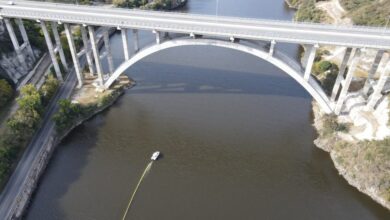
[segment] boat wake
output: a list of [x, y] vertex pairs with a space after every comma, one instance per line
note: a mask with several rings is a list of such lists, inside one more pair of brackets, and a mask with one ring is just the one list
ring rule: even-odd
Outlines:
[[150, 171], [152, 167], [153, 163], [153, 161], [149, 162], [149, 163], [144, 170], [144, 171], [138, 182], [134, 191], [130, 199], [126, 209], [122, 218], [122, 220], [125, 220], [129, 210], [131, 206], [137, 192], [139, 187], [141, 184], [143, 180], [147, 175]]

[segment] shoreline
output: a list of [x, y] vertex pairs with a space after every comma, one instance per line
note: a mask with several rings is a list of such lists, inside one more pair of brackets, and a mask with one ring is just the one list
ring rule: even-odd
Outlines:
[[[317, 103], [313, 102], [312, 107], [314, 117], [314, 121], [313, 125], [317, 132], [318, 136], [314, 142], [315, 146], [329, 153], [330, 158], [332, 161], [336, 170], [347, 182], [351, 186], [355, 188], [360, 192], [368, 196], [373, 200], [381, 205], [390, 211], [390, 198], [384, 193], [380, 183], [378, 181], [368, 180], [370, 176], [369, 169], [365, 170], [358, 166], [364, 163], [366, 159], [362, 159], [358, 157], [367, 157], [370, 152], [366, 153], [365, 149], [359, 149], [363, 142], [354, 136], [353, 131], [348, 131], [345, 133], [334, 131], [334, 133], [329, 137], [321, 135], [324, 130], [323, 124], [324, 122], [324, 114], [317, 105]], [[327, 10], [319, 3], [316, 4], [316, 8], [323, 11], [325, 14], [333, 19], [332, 25], [342, 23], [345, 25], [352, 25], [352, 22], [350, 18], [341, 16], [341, 14], [332, 14], [332, 12], [340, 10], [345, 13], [345, 11], [341, 6], [339, 1], [332, 1], [333, 5]], [[342, 161], [345, 159], [351, 159], [349, 155], [345, 155], [345, 152], [337, 147], [337, 145], [341, 145], [347, 143], [346, 147], [349, 151], [359, 154], [347, 163]], [[379, 173], [384, 170], [380, 170], [380, 164], [377, 160], [376, 163], [372, 162], [372, 164], [378, 166]], [[371, 139], [366, 140], [369, 143], [376, 143], [375, 136]], [[335, 54], [336, 49], [329, 49]], [[351, 118], [348, 122], [355, 122]], [[289, 0], [284, 0], [288, 4]], [[322, 58], [322, 60], [327, 60], [326, 58]], [[369, 127], [371, 122], [367, 123]], [[384, 99], [388, 99], [385, 95]], [[338, 117], [338, 121], [340, 121], [340, 117]]]
[[297, 6], [293, 6], [291, 2], [289, 1], [291, 0], [284, 0], [284, 1], [290, 9], [294, 9], [296, 10], [299, 8]]
[[334, 148], [335, 144], [342, 141], [342, 137], [339, 137], [339, 133], [335, 133], [330, 137], [321, 137], [320, 133], [323, 129], [323, 117], [324, 113], [320, 109], [317, 103], [316, 104], [313, 100], [312, 107], [314, 119], [313, 126], [316, 130], [319, 136], [314, 140], [314, 145], [318, 148], [328, 153], [339, 175], [343, 177], [347, 182], [351, 186], [355, 188], [360, 192], [368, 196], [373, 200], [381, 205], [386, 209], [390, 210], [390, 202], [384, 198], [379, 195], [379, 191], [375, 186], [369, 187], [364, 186], [364, 184], [360, 182], [354, 177], [355, 173], [350, 173], [348, 169], [345, 167], [343, 165], [340, 161], [339, 153]]
[[40, 184], [41, 178], [45, 173], [45, 171], [51, 160], [50, 159], [55, 152], [59, 144], [76, 128], [84, 123], [102, 112], [107, 110], [118, 101], [121, 96], [128, 90], [135, 86], [136, 84], [134, 80], [128, 78], [129, 82], [125, 85], [118, 87], [120, 88], [113, 89], [109, 95], [111, 95], [110, 100], [106, 103], [99, 106], [86, 116], [79, 119], [73, 123], [73, 125], [61, 132], [56, 131], [49, 139], [49, 141], [44, 148], [43, 152], [39, 155], [34, 164], [32, 165], [35, 169], [35, 173], [31, 176], [29, 181], [27, 185], [25, 186], [24, 195], [21, 195], [19, 199], [11, 211], [12, 215], [12, 219], [22, 219], [27, 212], [34, 197], [34, 193]]
[[185, 6], [186, 6], [186, 5], [188, 1], [189, 0], [182, 0], [180, 3], [174, 6], [167, 10], [169, 10], [170, 11], [179, 9]]
[[[357, 133], [350, 129], [344, 133], [336, 130], [330, 136], [323, 135], [327, 128], [323, 125], [326, 123], [325, 115], [313, 100], [312, 106], [313, 116], [313, 125], [318, 135], [314, 142], [316, 147], [328, 152], [336, 170], [347, 182], [351, 186], [355, 188], [360, 192], [368, 196], [373, 200], [381, 205], [390, 211], [390, 188], [384, 190], [381, 182], [387, 179], [384, 173], [386, 173], [385, 166], [382, 161], [374, 160], [375, 162], [368, 163], [366, 157], [373, 155], [373, 157], [380, 156], [378, 152], [374, 152], [377, 148], [372, 152], [363, 147], [365, 142], [374, 146], [382, 144], [375, 138], [382, 140], [371, 133], [371, 138], [363, 142], [365, 138], [357, 137], [363, 133]], [[339, 0], [334, 0], [327, 2], [317, 2], [315, 5], [316, 9], [320, 10], [327, 16], [332, 19], [331, 24], [353, 25], [351, 18], [345, 16], [346, 11], [340, 4]], [[355, 116], [351, 118], [345, 116], [336, 118], [336, 123], [342, 122], [346, 122], [351, 124], [356, 123], [356, 114], [362, 114], [362, 110], [358, 110], [354, 112]], [[339, 63], [341, 58], [336, 56], [340, 52], [335, 48], [324, 47], [325, 50], [329, 50], [333, 55], [332, 61]], [[284, 0], [288, 7], [297, 10], [302, 2], [298, 2], [296, 6], [292, 5], [290, 0]], [[321, 59], [325, 61], [331, 58], [325, 56]], [[370, 126], [372, 122], [368, 122], [363, 125]], [[345, 149], [340, 148], [339, 145], [344, 145]], [[367, 165], [377, 166], [375, 169]], [[354, 157], [348, 154], [356, 154]], [[356, 126], [352, 128], [357, 131]], [[324, 19], [321, 23], [327, 22]], [[362, 167], [366, 164], [367, 168]], [[371, 56], [366, 53], [365, 56]], [[364, 72], [364, 64], [359, 64], [363, 66]], [[387, 114], [382, 111], [381, 114]], [[388, 101], [390, 99], [385, 97]]]

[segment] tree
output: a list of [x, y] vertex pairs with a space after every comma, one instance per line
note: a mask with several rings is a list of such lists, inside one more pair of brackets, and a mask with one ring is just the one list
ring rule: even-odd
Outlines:
[[20, 96], [17, 100], [20, 110], [25, 112], [30, 111], [34, 111], [34, 110], [40, 113], [43, 109], [40, 95], [36, 88], [31, 84], [27, 84], [26, 86], [22, 87], [20, 94]]
[[47, 80], [46, 78], [45, 84], [41, 87], [40, 91], [39, 91], [42, 98], [42, 102], [44, 106], [46, 106], [54, 95], [59, 85], [59, 81], [52, 75], [54, 74], [49, 74]]
[[5, 80], [4, 79], [0, 79], [0, 107], [2, 107], [13, 97], [14, 93], [13, 89], [9, 83]]
[[82, 109], [79, 104], [74, 104], [70, 101], [66, 99], [65, 99], [58, 101], [59, 107], [58, 113], [57, 113], [53, 116], [53, 120], [55, 121], [57, 128], [60, 131], [69, 127], [73, 124], [75, 120], [82, 116]]
[[19, 105], [19, 109], [15, 113], [7, 122], [7, 126], [14, 135], [18, 138], [24, 139], [26, 137], [30, 136], [38, 125], [41, 119], [41, 113], [43, 108], [40, 95], [36, 88], [33, 85], [29, 84], [21, 88], [20, 96], [17, 100]]

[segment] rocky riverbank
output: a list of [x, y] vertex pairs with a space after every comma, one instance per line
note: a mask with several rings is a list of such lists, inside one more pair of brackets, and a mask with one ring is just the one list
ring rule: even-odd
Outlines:
[[[325, 115], [320, 109], [316, 103], [313, 103], [314, 122], [314, 126], [318, 132], [319, 136], [314, 143], [318, 147], [329, 153], [334, 164], [340, 175], [344, 177], [348, 183], [367, 195], [377, 202], [388, 209], [390, 209], [390, 176], [389, 172], [390, 162], [390, 139], [376, 140], [358, 140], [354, 134], [352, 129], [353, 125], [349, 125], [350, 129], [339, 131], [335, 128], [345, 125], [338, 119], [334, 116]], [[378, 107], [375, 113], [384, 115], [384, 121], [389, 122], [388, 111], [389, 98], [386, 98]]]
[[[361, 61], [355, 74], [352, 86], [354, 91], [349, 95], [344, 111], [349, 113], [339, 117], [324, 114], [317, 105], [313, 102], [314, 122], [314, 126], [318, 133], [318, 137], [314, 142], [316, 146], [330, 153], [331, 158], [337, 170], [348, 182], [348, 183], [367, 195], [377, 202], [388, 209], [390, 209], [390, 175], [389, 171], [390, 163], [390, 152], [389, 103], [389, 97], [384, 97], [377, 107], [375, 111], [370, 111], [364, 108], [366, 103], [365, 98], [361, 91], [362, 84], [367, 79], [367, 73], [371, 67], [376, 51], [368, 50], [364, 50]], [[338, 0], [314, 2], [316, 9], [326, 14], [327, 19], [320, 21], [337, 25], [352, 25], [352, 19], [347, 16], [347, 12], [343, 8]], [[340, 65], [346, 48], [327, 47], [321, 47], [321, 60]], [[297, 0], [297, 1], [285, 0], [290, 7], [298, 8], [305, 0]], [[378, 71], [381, 72], [385, 65], [380, 65]], [[386, 60], [388, 55], [386, 54], [383, 59]]]
[[75, 91], [70, 100], [72, 103], [76, 103], [86, 109], [88, 109], [87, 114], [84, 114], [75, 120], [66, 128], [59, 130], [52, 135], [32, 165], [32, 171], [28, 176], [21, 195], [18, 196], [17, 201], [10, 212], [13, 217], [11, 219], [20, 219], [29, 203], [35, 190], [39, 183], [40, 178], [43, 174], [51, 156], [55, 150], [56, 147], [72, 130], [97, 114], [105, 110], [116, 102], [121, 95], [129, 88], [136, 84], [126, 76], [121, 76], [117, 83], [111, 87], [112, 88], [101, 93], [96, 93], [96, 88], [92, 85], [95, 79], [92, 77], [86, 80], [86, 84], [81, 88]]

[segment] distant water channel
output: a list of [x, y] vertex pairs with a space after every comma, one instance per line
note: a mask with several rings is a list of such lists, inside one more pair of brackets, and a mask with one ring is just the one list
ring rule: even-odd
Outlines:
[[[153, 151], [160, 150], [165, 156], [155, 163], [138, 190], [127, 219], [152, 220], [156, 219], [177, 220], [222, 219], [227, 220], [248, 219], [351, 219], [355, 220], [390, 219], [390, 213], [379, 205], [347, 184], [334, 168], [328, 154], [316, 148], [313, 143], [316, 133], [312, 127], [311, 98], [299, 84], [274, 67], [251, 56], [229, 50], [205, 47], [187, 47], [163, 51], [148, 58], [128, 70], [128, 75], [137, 80], [137, 86], [127, 92], [113, 107], [74, 130], [61, 144], [52, 159], [26, 216], [27, 220], [112, 220], [121, 219], [129, 199]], [[293, 11], [287, 8], [282, 0], [220, 0], [219, 14], [223, 15], [286, 20], [292, 19]], [[191, 13], [215, 14], [215, 0], [190, 0], [184, 11]], [[123, 57], [119, 34], [111, 38], [117, 65]], [[292, 56], [298, 55], [297, 46], [277, 45]], [[151, 33], [141, 33], [143, 44], [154, 41]]]

